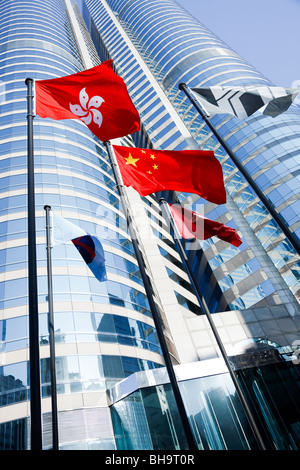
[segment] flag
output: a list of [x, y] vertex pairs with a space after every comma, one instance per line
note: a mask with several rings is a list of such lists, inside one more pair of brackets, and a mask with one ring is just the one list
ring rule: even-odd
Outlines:
[[100, 65], [75, 74], [53, 79], [35, 81], [35, 113], [43, 118], [50, 118], [55, 120], [68, 119], [81, 119], [93, 133], [102, 141], [120, 137], [136, 132], [140, 127], [139, 115], [131, 100], [124, 82], [112, 69], [112, 60], [108, 60]]
[[186, 209], [179, 205], [174, 204], [172, 205], [169, 204], [170, 211], [179, 232], [183, 238], [197, 238], [203, 240], [216, 236], [220, 239], [232, 244], [237, 247], [242, 243], [240, 238], [234, 229], [216, 221], [211, 220], [193, 211]]
[[203, 198], [217, 204], [221, 204], [226, 202], [226, 196], [221, 165], [214, 155], [213, 151], [188, 150], [179, 151], [144, 149], [130, 147], [114, 146], [113, 147], [122, 177], [124, 185], [133, 187], [140, 195], [144, 196], [158, 191], [171, 190], [190, 193], [197, 193]]
[[246, 87], [215, 86], [206, 88], [191, 88], [195, 97], [204, 107], [210, 115], [219, 114], [229, 114], [237, 116], [240, 120], [248, 117], [258, 110], [264, 114], [275, 117], [287, 110], [300, 91], [298, 88], [271, 87], [267, 86], [255, 87], [250, 86]]
[[52, 246], [54, 246], [62, 244], [67, 243], [74, 238], [86, 235], [86, 232], [81, 228], [61, 217], [53, 211], [52, 214], [52, 236], [51, 242]]
[[107, 280], [105, 264], [105, 260], [103, 247], [98, 238], [90, 235], [86, 235], [71, 240], [96, 278], [101, 282]]
[[72, 241], [73, 245], [77, 248], [83, 259], [94, 275], [100, 282], [107, 280], [106, 272], [104, 251], [101, 243], [97, 237], [88, 234], [81, 228], [61, 217], [53, 212], [52, 215], [52, 245], [55, 246]]

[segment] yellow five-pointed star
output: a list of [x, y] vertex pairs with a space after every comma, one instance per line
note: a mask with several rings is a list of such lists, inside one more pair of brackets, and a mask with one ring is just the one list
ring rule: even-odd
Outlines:
[[156, 158], [152, 153], [150, 157], [151, 159], [155, 159]]
[[139, 159], [134, 159], [130, 153], [129, 152], [129, 157], [125, 158], [124, 156], [125, 161], [126, 159], [126, 164], [130, 164], [136, 167], [137, 166], [136, 163]]
[[155, 170], [158, 169], [158, 165], [154, 164], [153, 167]]

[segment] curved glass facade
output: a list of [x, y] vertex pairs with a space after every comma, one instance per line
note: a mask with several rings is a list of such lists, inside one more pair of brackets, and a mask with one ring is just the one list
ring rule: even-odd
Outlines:
[[[270, 81], [249, 64], [203, 25], [172, 0], [157, 1], [108, 0], [109, 9], [93, 0], [86, 0], [87, 5], [109, 53], [132, 89], [132, 97], [141, 115], [149, 145], [159, 148], [182, 149], [192, 145], [185, 130], [174, 117], [174, 112], [178, 113], [180, 120], [200, 147], [213, 149], [221, 162], [229, 201], [226, 206], [217, 207], [193, 196], [180, 195], [181, 202], [197, 210], [197, 206], [205, 204], [205, 215], [239, 229], [243, 238], [243, 243], [238, 249], [219, 242], [216, 250], [214, 239], [201, 244], [208, 264], [204, 271], [200, 266], [199, 280], [206, 278], [206, 299], [212, 311], [244, 309], [260, 304], [290, 303], [293, 313], [298, 312], [299, 294], [299, 256], [233, 163], [206, 127], [186, 96], [178, 88], [179, 83], [184, 82], [192, 87], [219, 85], [272, 85]], [[257, 114], [242, 122], [233, 116], [217, 115], [211, 121], [278, 212], [288, 228], [299, 236], [299, 164], [298, 157], [300, 141], [300, 113], [298, 105], [292, 105], [288, 111], [275, 119]], [[168, 106], [149, 81], [149, 70], [172, 104], [173, 112], [171, 120]], [[142, 67], [122, 37], [123, 29], [146, 66]], [[234, 272], [227, 269], [220, 273], [224, 264], [230, 262], [235, 266]], [[210, 286], [214, 281], [217, 287], [210, 293]], [[278, 291], [285, 292], [278, 301]], [[253, 239], [257, 245], [253, 250]]]
[[[40, 323], [42, 397], [46, 404], [50, 396], [49, 336], [47, 319], [48, 295], [46, 261], [44, 204], [50, 205], [53, 210], [83, 229], [100, 237], [105, 251], [108, 281], [100, 284], [88, 270], [76, 249], [70, 244], [53, 247], [52, 252], [58, 405], [60, 413], [69, 408], [63, 397], [74, 400], [73, 408], [84, 408], [87, 402], [96, 409], [105, 405], [105, 392], [108, 387], [136, 371], [163, 366], [162, 355], [144, 288], [110, 165], [102, 145], [80, 121], [53, 121], [36, 117], [34, 121], [34, 139], [38, 280], [38, 292]], [[29, 399], [27, 240], [27, 108], [25, 78], [44, 79], [71, 74], [82, 70], [83, 66], [64, 1], [60, 0], [37, 1], [1, 1], [0, 48], [1, 111], [0, 144], [1, 190], [0, 223], [0, 407], [11, 407], [11, 416], [15, 416], [14, 424], [6, 429], [20, 429], [22, 445], [26, 448], [27, 406], [17, 407]], [[68, 435], [59, 443], [63, 449], [65, 444], [70, 448], [88, 441], [88, 434], [79, 436], [83, 415], [74, 426], [72, 442], [68, 442]], [[115, 444], [112, 432], [107, 432], [104, 445], [114, 449]], [[11, 447], [1, 439], [0, 448], [14, 448], [12, 434], [6, 437]], [[51, 439], [45, 433], [44, 448], [51, 447]], [[94, 444], [100, 446], [104, 438], [94, 435]], [[7, 413], [0, 414], [0, 422], [6, 421]]]
[[[0, 449], [27, 449], [30, 431], [27, 246], [27, 110], [25, 78], [48, 79], [75, 73], [85, 68], [84, 46], [93, 65], [112, 57], [117, 71], [127, 84], [129, 93], [141, 116], [141, 131], [123, 139], [124, 145], [177, 150], [192, 148], [213, 149], [222, 166], [228, 195], [226, 205], [216, 206], [190, 194], [166, 193], [168, 200], [177, 200], [195, 209], [204, 204], [205, 215], [238, 229], [244, 244], [237, 248], [215, 239], [209, 239], [196, 246], [186, 245], [189, 260], [211, 312], [232, 329], [231, 345], [241, 340], [232, 310], [237, 310], [255, 318], [255, 327], [246, 325], [242, 337], [263, 337], [283, 331], [290, 342], [295, 336], [289, 324], [262, 324], [270, 309], [279, 316], [283, 304], [292, 317], [298, 312], [299, 257], [225, 152], [221, 148], [178, 87], [181, 81], [191, 86], [266, 84], [271, 83], [207, 29], [171, 0], [34, 0], [0, 0], [0, 354]], [[107, 391], [135, 373], [164, 366], [163, 356], [112, 171], [104, 147], [82, 122], [76, 120], [54, 121], [35, 116], [34, 123], [35, 183], [42, 402], [43, 408], [43, 448], [51, 449], [50, 380], [47, 271], [44, 205], [50, 205], [53, 211], [101, 239], [105, 253], [108, 281], [100, 284], [84, 264], [80, 255], [71, 243], [52, 248], [52, 253], [59, 434], [60, 449], [163, 448], [162, 439], [175, 448], [184, 448], [177, 412], [169, 386], [158, 387], [153, 396], [151, 391], [139, 391], [128, 399], [133, 405], [109, 403]], [[274, 119], [257, 115], [244, 122], [221, 114], [211, 120], [272, 203], [289, 228], [298, 236], [299, 228], [297, 198], [299, 183], [297, 164], [300, 143], [299, 106], [293, 105], [287, 113]], [[140, 197], [130, 193], [136, 224], [142, 211], [141, 240], [145, 221], [150, 232], [141, 243], [153, 282], [157, 302], [162, 304], [164, 331], [173, 362], [201, 361], [200, 347], [209, 345], [209, 334], [196, 299], [155, 196]], [[217, 431], [218, 419], [207, 426], [212, 440], [201, 437], [198, 448], [230, 448], [219, 441], [241, 418], [231, 420], [231, 406], [220, 436]], [[155, 435], [156, 417], [150, 424], [152, 411], [161, 407], [166, 432], [163, 438]], [[144, 416], [139, 425], [151, 426], [143, 441], [136, 431], [135, 415], [126, 423], [128, 410]], [[240, 444], [241, 448], [248, 448], [240, 425]], [[128, 443], [122, 434], [124, 422], [129, 426]], [[202, 428], [202, 422], [215, 414], [203, 414], [196, 427]], [[247, 309], [265, 306], [260, 320], [258, 312]], [[194, 418], [203, 399], [189, 413]], [[213, 379], [217, 388], [221, 381]]]

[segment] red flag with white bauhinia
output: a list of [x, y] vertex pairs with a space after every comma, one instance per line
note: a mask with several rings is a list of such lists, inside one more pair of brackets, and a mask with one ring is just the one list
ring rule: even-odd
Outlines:
[[131, 100], [125, 83], [122, 78], [113, 71], [111, 59], [100, 65], [78, 73], [58, 78], [35, 81], [35, 113], [42, 118], [50, 118], [55, 120], [70, 119], [80, 119], [102, 142], [134, 133], [140, 129], [140, 122], [139, 115]]

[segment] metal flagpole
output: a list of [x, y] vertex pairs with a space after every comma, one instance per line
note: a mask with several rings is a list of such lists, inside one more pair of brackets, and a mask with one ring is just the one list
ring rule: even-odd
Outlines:
[[279, 214], [276, 211], [270, 202], [263, 193], [253, 179], [245, 170], [241, 162], [240, 162], [226, 142], [215, 128], [204, 111], [201, 105], [191, 92], [185, 83], [179, 83], [179, 89], [183, 91], [187, 96], [195, 107], [205, 122], [209, 127], [222, 146], [228, 154], [239, 170], [243, 175], [256, 194], [261, 200], [266, 208], [295, 249], [299, 255], [300, 253], [300, 243], [295, 237], [293, 233], [289, 231], [282, 221]]
[[242, 391], [231, 365], [224, 346], [218, 332], [204, 298], [201, 293], [197, 282], [193, 272], [189, 265], [185, 251], [179, 239], [179, 236], [175, 236], [178, 232], [167, 202], [165, 199], [161, 198], [159, 202], [161, 207], [163, 210], [166, 221], [168, 222], [173, 234], [173, 238], [178, 250], [194, 290], [202, 311], [206, 316], [215, 338], [231, 377], [242, 404], [252, 430], [254, 435], [256, 438], [260, 450], [266, 450], [264, 443], [251, 412], [245, 399]]
[[50, 231], [50, 214], [51, 206], [45, 205], [44, 209], [46, 212], [46, 239], [47, 261], [48, 294], [48, 306], [49, 310], [48, 315], [49, 339], [50, 353], [50, 364], [51, 386], [51, 398], [52, 420], [52, 440], [53, 450], [59, 450], [58, 427], [57, 396], [56, 378], [55, 351], [54, 317], [53, 312], [53, 299], [52, 276], [51, 242]]
[[28, 194], [27, 198], [28, 204], [28, 285], [29, 307], [29, 341], [30, 363], [30, 398], [31, 420], [31, 450], [42, 450], [42, 429], [41, 398], [40, 368], [39, 335], [38, 303], [37, 280], [36, 243], [35, 212], [34, 175], [33, 136], [33, 80], [28, 77], [25, 81], [27, 88], [27, 176]]
[[170, 382], [178, 409], [189, 447], [190, 450], [199, 450], [193, 435], [178, 384], [167, 346], [163, 330], [161, 316], [158, 308], [154, 300], [154, 294], [152, 285], [149, 277], [146, 271], [145, 263], [139, 247], [136, 234], [132, 224], [133, 220], [127, 205], [123, 185], [118, 170], [118, 165], [110, 141], [104, 142], [111, 164], [117, 185], [118, 191], [125, 214], [127, 223], [140, 270], [153, 318], [162, 350], [166, 368], [169, 376]]

